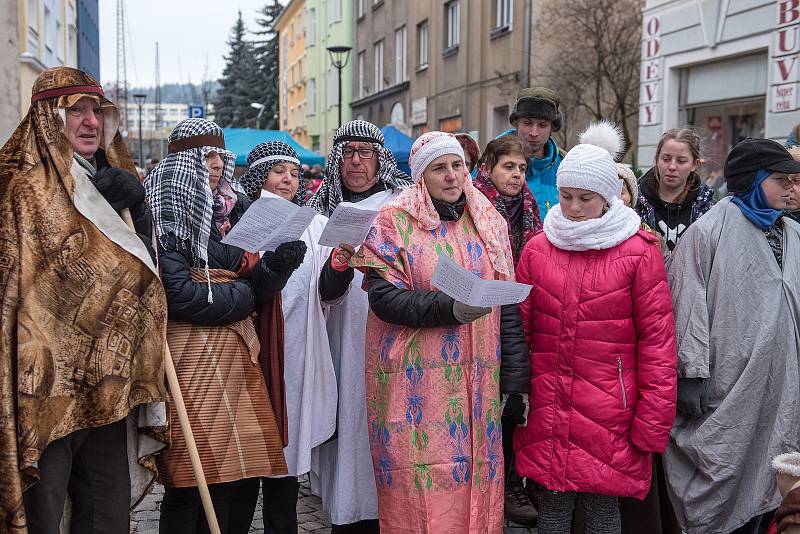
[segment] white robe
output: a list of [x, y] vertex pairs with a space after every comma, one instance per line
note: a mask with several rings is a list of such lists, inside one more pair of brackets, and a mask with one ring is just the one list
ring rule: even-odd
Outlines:
[[281, 294], [284, 320], [284, 372], [289, 445], [284, 450], [289, 475], [298, 476], [311, 471], [311, 450], [331, 437], [336, 428], [337, 384], [326, 327], [326, 321], [318, 290], [320, 272], [332, 249], [317, 244], [327, 221], [323, 215], [317, 215], [299, 239], [306, 243], [308, 251], [302, 264], [291, 276]]
[[[339, 390], [337, 439], [316, 448], [312, 453], [311, 483], [313, 492], [321, 497], [324, 510], [332, 524], [341, 525], [378, 518], [378, 503], [368, 431], [365, 384], [365, 333], [368, 310], [368, 295], [361, 288], [364, 275], [356, 271], [349, 291], [339, 303], [331, 309], [328, 324], [328, 331]], [[359, 206], [376, 209], [393, 199], [396, 194], [386, 191], [374, 195], [360, 202]]]
[[687, 534], [727, 534], [759, 515], [776, 508], [782, 502], [770, 464], [774, 455], [800, 449], [800, 261], [800, 225], [784, 217], [784, 251], [782, 271], [763, 233], [742, 214], [740, 209], [726, 197], [687, 230], [672, 255], [668, 266], [669, 280], [673, 296], [678, 344], [678, 376], [707, 378], [704, 384], [710, 411], [700, 418], [677, 416], [664, 457], [669, 492], [680, 525]]

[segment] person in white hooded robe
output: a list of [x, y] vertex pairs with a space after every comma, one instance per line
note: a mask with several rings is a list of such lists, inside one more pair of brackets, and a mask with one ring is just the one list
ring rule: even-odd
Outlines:
[[[322, 269], [319, 288], [322, 301], [335, 305], [331, 310], [327, 329], [330, 340], [339, 393], [336, 438], [314, 449], [312, 456], [311, 489], [322, 498], [323, 508], [332, 523], [332, 534], [378, 533], [378, 502], [367, 425], [365, 377], [365, 331], [369, 304], [367, 293], [361, 289], [363, 275], [347, 265], [355, 250], [347, 244], [333, 250]], [[355, 120], [342, 125], [336, 132], [333, 148], [326, 165], [326, 178], [317, 193], [309, 200], [308, 205], [328, 217], [341, 201], [356, 202], [360, 207], [376, 210], [391, 200], [403, 189], [412, 185], [409, 177], [397, 169], [395, 158], [384, 146], [383, 134], [375, 125], [365, 121]]]
[[[326, 318], [318, 289], [319, 274], [332, 248], [317, 244], [328, 219], [322, 215], [317, 215], [299, 238], [308, 247], [302, 263], [292, 274], [281, 293], [281, 305], [283, 317], [283, 376], [288, 444], [284, 447], [288, 476], [262, 478], [262, 491], [265, 502], [272, 503], [264, 508], [263, 516], [265, 531], [271, 534], [290, 534], [299, 531], [296, 510], [299, 486], [298, 478], [311, 470], [311, 450], [333, 436], [336, 426], [337, 385], [326, 327]], [[272, 193], [300, 206], [305, 204], [305, 181], [300, 174], [300, 162], [294, 149], [286, 143], [275, 141], [258, 144], [248, 155], [248, 170], [240, 179], [241, 186], [252, 200]]]
[[800, 323], [800, 225], [781, 214], [793, 190], [792, 174], [800, 172], [800, 166], [778, 142], [762, 139], [748, 139], [733, 147], [724, 167], [729, 190], [735, 194], [722, 200], [687, 230], [669, 261], [668, 270], [674, 305], [678, 346], [678, 413], [664, 457], [669, 494], [682, 530], [688, 534], [755, 534], [782, 501], [769, 463], [779, 453], [800, 448]]

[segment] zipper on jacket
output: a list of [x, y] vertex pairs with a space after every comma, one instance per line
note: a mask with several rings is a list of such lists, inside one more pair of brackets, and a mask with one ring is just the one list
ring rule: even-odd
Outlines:
[[618, 373], [619, 382], [621, 391], [623, 406], [624, 409], [627, 409], [627, 397], [624, 384], [622, 369], [622, 364], [621, 357], [618, 357], [617, 361]]

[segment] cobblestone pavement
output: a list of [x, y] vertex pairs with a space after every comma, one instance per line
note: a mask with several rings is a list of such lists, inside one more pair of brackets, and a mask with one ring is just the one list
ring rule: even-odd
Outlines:
[[[319, 498], [311, 494], [307, 476], [300, 479], [300, 494], [297, 507], [298, 519], [298, 534], [312, 533], [317, 534], [327, 534], [331, 532], [330, 525], [321, 509], [321, 502]], [[159, 509], [163, 495], [163, 487], [156, 484], [152, 490], [132, 513], [131, 520], [131, 534], [158, 534]], [[262, 514], [262, 499], [260, 495], [250, 533], [264, 533]], [[536, 530], [508, 523], [505, 527], [505, 534], [536, 534]]]

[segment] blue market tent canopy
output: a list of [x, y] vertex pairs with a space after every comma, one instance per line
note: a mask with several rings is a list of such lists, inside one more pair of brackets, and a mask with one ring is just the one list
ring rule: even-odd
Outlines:
[[276, 141], [281, 141], [290, 145], [297, 153], [301, 162], [312, 166], [316, 164], [325, 165], [325, 158], [302, 146], [285, 131], [266, 130], [243, 128], [223, 128], [226, 148], [236, 155], [236, 166], [247, 166], [247, 155], [255, 146], [263, 142]]
[[386, 125], [381, 129], [385, 139], [385, 147], [391, 151], [398, 163], [398, 168], [410, 175], [410, 168], [408, 164], [408, 160], [413, 143], [413, 139], [407, 136], [391, 125]]

